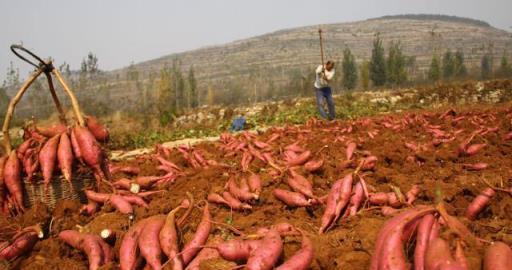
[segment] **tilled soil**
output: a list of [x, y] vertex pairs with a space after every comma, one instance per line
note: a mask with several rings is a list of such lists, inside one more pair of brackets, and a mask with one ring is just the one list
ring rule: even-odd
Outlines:
[[[479, 106], [462, 109], [458, 108], [443, 120], [438, 118], [444, 111], [419, 111], [388, 115], [351, 121], [310, 121], [307, 125], [274, 128], [256, 136], [258, 140], [265, 142], [275, 133], [282, 134], [272, 145], [274, 158], [284, 169], [283, 148], [297, 141], [304, 148], [313, 152], [313, 159], [323, 158], [325, 162], [320, 172], [308, 173], [302, 167], [298, 171], [312, 182], [316, 196], [322, 196], [328, 193], [332, 183], [355, 170], [354, 166], [344, 167], [346, 141], [357, 141], [356, 158], [361, 158], [368, 151], [379, 158], [374, 170], [363, 172], [366, 182], [377, 191], [390, 192], [392, 184], [405, 193], [416, 183], [423, 189], [414, 205], [433, 205], [439, 193], [450, 214], [458, 217], [477, 237], [490, 241], [500, 240], [512, 245], [512, 196], [504, 192], [497, 192], [490, 205], [472, 222], [464, 218], [465, 209], [475, 196], [487, 186], [483, 179], [495, 186], [512, 187], [512, 140], [504, 141], [504, 136], [512, 130], [512, 112], [510, 104], [502, 104], [498, 106]], [[122, 237], [132, 223], [155, 214], [165, 214], [178, 205], [188, 191], [193, 195], [197, 203], [205, 199], [208, 193], [222, 191], [230, 176], [247, 177], [250, 173], [242, 171], [240, 164], [242, 151], [230, 156], [221, 146], [221, 141], [196, 145], [206, 157], [228, 165], [203, 169], [193, 169], [178, 151], [174, 151], [171, 160], [184, 170], [185, 175], [163, 188], [164, 192], [151, 196], [148, 210], [138, 207], [133, 222], [106, 204], [95, 216], [89, 217], [77, 213], [81, 202], [69, 200], [60, 201], [54, 210], [50, 211], [43, 205], [37, 205], [20, 217], [2, 220], [2, 224], [15, 224], [21, 227], [43, 222], [50, 236], [38, 242], [31, 253], [12, 262], [10, 267], [16, 269], [88, 269], [87, 256], [65, 244], [56, 237], [59, 232], [66, 229], [77, 229], [97, 233], [106, 227], [116, 232], [116, 240], [112, 243], [117, 255]], [[271, 167], [256, 158], [250, 165], [251, 171], [260, 175], [263, 181], [263, 192], [251, 211], [233, 211], [223, 206], [210, 204], [210, 210], [215, 221], [229, 224], [247, 234], [255, 232], [257, 228], [283, 222], [288, 222], [306, 232], [314, 242], [315, 254], [310, 269], [368, 269], [377, 234], [389, 217], [383, 217], [378, 207], [365, 204], [356, 216], [341, 219], [326, 233], [319, 236], [318, 231], [324, 206], [319, 205], [306, 208], [289, 208], [272, 196], [273, 188], [289, 189], [282, 177], [273, 177]], [[458, 157], [457, 146], [469, 137], [474, 130], [497, 127], [498, 131], [475, 136], [471, 143], [487, 143], [478, 154], [468, 157]], [[122, 163], [141, 167], [141, 175], [163, 175], [156, 168], [158, 164], [149, 155]], [[426, 131], [426, 124], [448, 133], [462, 130], [453, 141], [444, 143], [436, 147], [432, 146], [433, 134]], [[183, 242], [191, 238], [201, 218], [201, 209], [196, 207], [181, 230]], [[468, 245], [465, 250], [471, 269], [479, 269], [484, 248]], [[300, 248], [300, 237], [284, 237], [285, 249], [280, 261], [285, 260]], [[217, 259], [201, 265], [205, 269], [231, 269], [235, 264]], [[210, 237], [217, 236], [227, 239], [235, 235], [224, 226], [215, 225]], [[463, 170], [462, 163], [488, 162], [489, 167], [480, 171]], [[416, 152], [405, 146], [406, 142], [427, 147]], [[454, 237], [446, 228], [441, 235], [448, 240]], [[112, 263], [100, 269], [117, 269], [119, 265]], [[420, 119], [427, 122], [415, 121], [404, 123], [403, 119]], [[454, 124], [454, 119], [460, 115], [466, 118]], [[372, 137], [368, 133], [378, 129], [379, 133]], [[414, 244], [410, 243], [407, 249], [409, 256]], [[396, 127], [386, 127], [384, 121]], [[345, 130], [352, 125], [352, 131]], [[126, 176], [119, 174], [115, 178]]]

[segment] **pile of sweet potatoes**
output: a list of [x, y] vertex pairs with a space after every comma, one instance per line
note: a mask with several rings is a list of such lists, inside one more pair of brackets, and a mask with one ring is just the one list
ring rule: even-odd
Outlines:
[[39, 173], [46, 188], [50, 184], [57, 168], [67, 182], [72, 182], [75, 161], [88, 166], [92, 169], [98, 181], [108, 179], [110, 175], [107, 166], [107, 161], [98, 141], [108, 141], [108, 131], [93, 117], [87, 117], [87, 127], [70, 127], [60, 124], [47, 127], [27, 126], [24, 133], [24, 140], [21, 145], [6, 156], [0, 158], [0, 209], [3, 214], [13, 214], [22, 212], [24, 208], [23, 187], [23, 177], [28, 182], [34, 181], [34, 176]]

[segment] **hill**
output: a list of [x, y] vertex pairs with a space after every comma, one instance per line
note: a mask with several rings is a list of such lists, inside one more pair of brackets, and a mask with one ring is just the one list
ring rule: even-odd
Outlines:
[[[77, 75], [73, 75], [79, 98], [90, 104], [97, 102], [92, 109], [104, 111], [121, 110], [128, 110], [156, 99], [160, 72], [165, 66], [169, 67], [178, 59], [185, 76], [192, 65], [197, 79], [200, 104], [213, 103], [227, 104], [258, 101], [296, 95], [300, 90], [308, 94], [311, 87], [311, 71], [320, 62], [317, 25], [282, 30], [221, 45], [207, 47], [181, 53], [167, 55], [159, 58], [143, 62], [121, 69], [107, 72], [90, 80], [85, 87], [79, 87]], [[482, 57], [485, 53], [492, 52], [494, 56], [494, 65], [498, 65], [504, 51], [512, 52], [512, 36], [509, 32], [492, 27], [487, 23], [471, 19], [439, 15], [398, 15], [360, 21], [322, 25], [324, 32], [326, 58], [340, 62], [343, 50], [347, 47], [351, 49], [355, 56], [358, 64], [370, 58], [373, 39], [378, 33], [383, 40], [383, 44], [387, 47], [391, 41], [400, 41], [405, 55], [412, 56], [409, 71], [411, 78], [424, 78], [433, 53], [442, 54], [448, 49], [453, 51], [460, 50], [464, 52], [468, 69], [476, 73]], [[27, 103], [20, 105], [20, 111], [28, 111], [31, 106]], [[300, 84], [289, 85], [292, 80]], [[212, 92], [216, 98], [211, 98]]]

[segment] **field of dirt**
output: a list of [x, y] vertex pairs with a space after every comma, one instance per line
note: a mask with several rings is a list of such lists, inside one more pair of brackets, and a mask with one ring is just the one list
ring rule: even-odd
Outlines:
[[[363, 172], [366, 182], [377, 191], [390, 192], [392, 184], [405, 193], [415, 184], [421, 186], [421, 193], [414, 205], [433, 205], [439, 193], [449, 213], [459, 218], [477, 237], [490, 241], [500, 240], [512, 245], [512, 196], [499, 190], [488, 208], [481, 213], [475, 221], [468, 221], [464, 216], [465, 209], [480, 191], [487, 187], [485, 181], [497, 187], [507, 188], [512, 186], [512, 140], [504, 140], [505, 136], [512, 131], [512, 104], [500, 104], [455, 108], [444, 117], [440, 117], [447, 109], [432, 111], [411, 111], [356, 120], [327, 122], [311, 120], [305, 126], [288, 126], [272, 128], [250, 139], [265, 142], [275, 134], [280, 134], [279, 138], [271, 143], [272, 155], [278, 166], [285, 168], [283, 148], [295, 142], [313, 153], [312, 159], [321, 159], [325, 161], [321, 171], [310, 173], [301, 167], [298, 171], [313, 183], [315, 196], [326, 195], [335, 181], [354, 171], [354, 166], [344, 166], [346, 143], [351, 140], [357, 143], [356, 160], [368, 154], [377, 156], [378, 160], [374, 169]], [[236, 178], [248, 177], [250, 172], [243, 172], [241, 167], [242, 151], [225, 151], [223, 141], [194, 145], [206, 158], [228, 166], [210, 166], [206, 168], [192, 168], [178, 150], [173, 150], [171, 160], [185, 172], [175, 182], [161, 187], [164, 191], [151, 197], [148, 210], [137, 206], [134, 221], [107, 205], [91, 217], [79, 214], [80, 201], [60, 201], [55, 209], [50, 211], [43, 205], [38, 205], [19, 217], [0, 220], [5, 227], [26, 226], [41, 222], [50, 235], [37, 243], [30, 254], [11, 262], [11, 269], [88, 269], [87, 256], [65, 244], [55, 236], [64, 229], [76, 229], [96, 233], [108, 227], [116, 233], [117, 239], [111, 243], [115, 249], [117, 259], [121, 239], [133, 222], [156, 214], [165, 214], [178, 205], [189, 191], [199, 203], [211, 192], [221, 193], [227, 180], [232, 176]], [[244, 233], [251, 234], [258, 228], [285, 221], [306, 232], [313, 241], [315, 254], [310, 269], [368, 269], [377, 234], [389, 217], [382, 216], [379, 207], [365, 204], [356, 216], [341, 219], [327, 233], [318, 235], [320, 220], [325, 207], [321, 205], [295, 208], [289, 208], [271, 194], [275, 187], [290, 190], [284, 180], [289, 174], [275, 175], [276, 170], [261, 160], [254, 159], [249, 168], [253, 172], [259, 174], [263, 181], [263, 190], [259, 200], [253, 203], [253, 210], [233, 211], [223, 206], [210, 204], [213, 220], [231, 225]], [[158, 164], [150, 154], [120, 164], [140, 166], [142, 175], [163, 175], [157, 168]], [[474, 156], [462, 157], [457, 154], [458, 145], [469, 138], [473, 132], [478, 132], [470, 143], [486, 143], [485, 147]], [[191, 238], [201, 218], [201, 209], [197, 206], [180, 231], [184, 243]], [[468, 245], [465, 250], [471, 269], [480, 269], [484, 247]], [[284, 251], [279, 262], [284, 261], [300, 248], [300, 237], [286, 236], [284, 240]], [[217, 259], [203, 264], [201, 269], [233, 269], [234, 263]], [[210, 237], [218, 236], [228, 240], [235, 234], [224, 226], [215, 224]], [[488, 168], [478, 171], [466, 170], [462, 164], [488, 163]], [[445, 142], [433, 147], [434, 135], [433, 128], [444, 133]], [[118, 269], [118, 263], [110, 263], [100, 269]], [[441, 235], [446, 239], [454, 237], [444, 228]], [[404, 143], [419, 146], [415, 152]], [[244, 134], [237, 134], [237, 139], [244, 140]], [[114, 178], [127, 177], [117, 173]], [[413, 242], [406, 253], [411, 254]], [[102, 186], [103, 191], [108, 191], [108, 186]]]

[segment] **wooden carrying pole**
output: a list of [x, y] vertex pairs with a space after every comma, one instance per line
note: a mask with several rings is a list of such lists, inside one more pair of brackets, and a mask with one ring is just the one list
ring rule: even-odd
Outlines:
[[321, 59], [322, 67], [324, 67], [324, 54], [323, 45], [322, 30], [320, 27], [318, 31], [319, 32], [320, 48], [321, 55]]
[[[56, 106], [59, 113], [59, 118], [61, 123], [67, 125], [67, 123], [65, 113], [57, 96], [55, 90], [50, 72], [46, 71], [45, 70], [45, 74], [47, 79], [50, 92], [52, 96], [54, 102]], [[50, 63], [49, 63], [50, 65], [52, 64]]]
[[76, 97], [65, 82], [62, 76], [58, 70], [54, 68], [52, 72], [55, 76], [62, 86], [64, 90], [68, 95], [71, 101], [71, 104], [73, 108], [74, 112], [75, 115], [77, 119], [78, 125], [83, 127], [85, 126], [85, 122], [82, 114], [77, 100]]
[[9, 128], [15, 107], [31, 84], [43, 73], [43, 69], [37, 69], [24, 83], [20, 89], [14, 97], [10, 102], [7, 110], [3, 124], [2, 131], [4, 137], [3, 140], [5, 150], [7, 155], [9, 155], [12, 149], [9, 133]]

